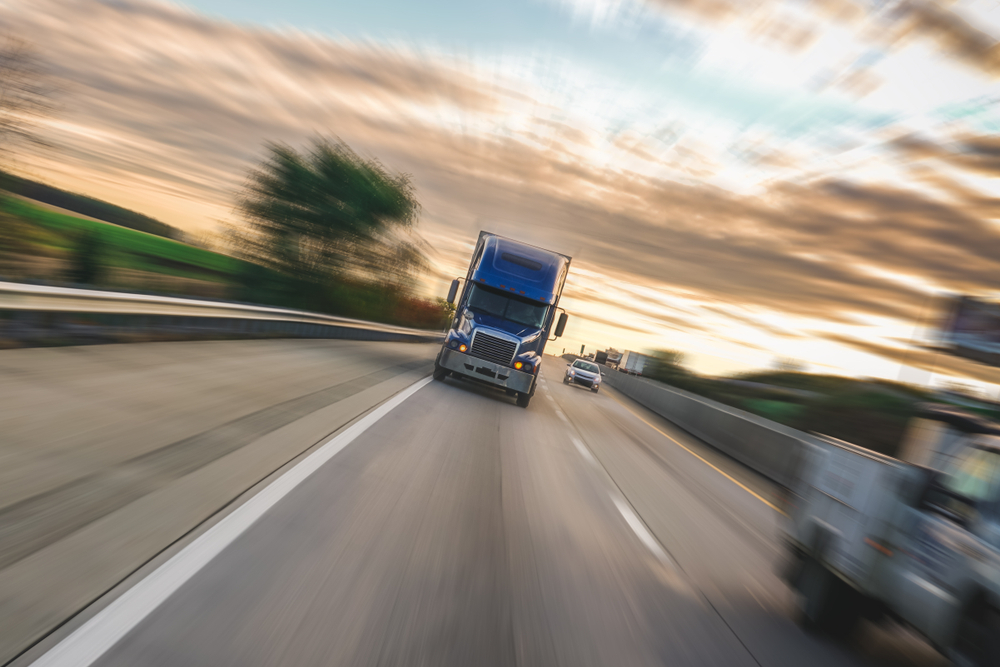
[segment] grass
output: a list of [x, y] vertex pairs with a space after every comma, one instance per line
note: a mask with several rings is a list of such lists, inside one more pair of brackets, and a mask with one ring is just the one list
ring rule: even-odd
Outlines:
[[245, 265], [241, 260], [165, 238], [115, 225], [81, 218], [47, 209], [20, 199], [9, 199], [4, 205], [8, 213], [38, 226], [43, 231], [38, 240], [45, 246], [60, 252], [69, 252], [76, 246], [78, 238], [86, 232], [97, 230], [105, 242], [106, 252], [105, 262], [108, 266], [148, 271], [173, 276], [221, 282], [233, 282]]
[[762, 399], [748, 399], [744, 401], [744, 406], [748, 411], [763, 417], [786, 425], [794, 423], [804, 410], [803, 406], [799, 404], [782, 401]]

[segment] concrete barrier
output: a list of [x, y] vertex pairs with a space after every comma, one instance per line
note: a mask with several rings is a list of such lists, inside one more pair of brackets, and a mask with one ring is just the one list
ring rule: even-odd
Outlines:
[[[786, 487], [793, 486], [807, 445], [819, 444], [818, 438], [804, 432], [792, 429], [772, 421], [664, 384], [605, 368], [604, 382], [613, 388], [716, 448], [772, 480]], [[571, 361], [579, 357], [565, 354], [566, 359]]]
[[89, 343], [220, 338], [264, 338], [268, 337], [325, 338], [404, 342], [434, 342], [443, 339], [443, 332], [413, 329], [297, 310], [217, 301], [0, 282], [0, 340], [15, 345], [40, 345], [64, 343]]

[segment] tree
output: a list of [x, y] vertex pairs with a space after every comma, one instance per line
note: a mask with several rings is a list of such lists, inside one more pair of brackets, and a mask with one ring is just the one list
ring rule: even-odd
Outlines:
[[776, 371], [788, 373], [805, 373], [806, 367], [804, 363], [796, 359], [784, 357], [774, 359], [773, 366]]
[[27, 42], [15, 37], [7, 37], [0, 46], [0, 159], [7, 163], [18, 144], [27, 143], [39, 146], [47, 145], [37, 132], [38, 122], [53, 111], [52, 98], [53, 90], [47, 70], [34, 50]]
[[[48, 83], [49, 77], [39, 58], [25, 41], [9, 36], [0, 45], [0, 165], [6, 167], [19, 144], [46, 145], [36, 131], [38, 120], [52, 112], [50, 98], [52, 90]], [[31, 225], [10, 213], [7, 206], [7, 192], [10, 187], [10, 178], [6, 171], [0, 170], [0, 259], [5, 259], [29, 252], [38, 235], [37, 230]]]
[[106, 258], [106, 243], [98, 227], [84, 229], [77, 237], [71, 258], [70, 279], [75, 283], [92, 285], [100, 282], [104, 274]]
[[239, 199], [239, 209], [248, 224], [236, 233], [236, 242], [245, 257], [289, 276], [315, 283], [322, 283], [336, 276], [386, 284], [405, 284], [426, 261], [419, 241], [409, 235], [418, 218], [419, 207], [409, 175], [390, 173], [378, 160], [362, 158], [343, 142], [316, 138], [308, 152], [302, 153], [285, 144], [268, 144], [266, 159], [250, 171]]

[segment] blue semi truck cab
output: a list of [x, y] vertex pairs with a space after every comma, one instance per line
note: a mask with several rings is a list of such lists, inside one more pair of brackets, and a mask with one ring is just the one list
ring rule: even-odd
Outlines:
[[518, 406], [527, 407], [534, 392], [544, 349], [548, 340], [563, 335], [568, 315], [558, 307], [572, 257], [485, 232], [480, 233], [465, 280], [456, 279], [452, 283], [447, 300], [456, 306], [455, 316], [435, 363], [434, 379], [441, 381], [450, 375], [475, 380], [502, 388], [516, 399]]

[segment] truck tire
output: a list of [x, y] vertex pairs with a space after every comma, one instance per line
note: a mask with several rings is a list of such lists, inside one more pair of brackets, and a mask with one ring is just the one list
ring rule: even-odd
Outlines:
[[992, 607], [981, 606], [968, 611], [960, 622], [953, 652], [956, 664], [962, 667], [978, 667], [995, 666], [1000, 664], [1000, 611]]
[[861, 606], [860, 595], [835, 575], [818, 560], [808, 555], [803, 563], [799, 581], [799, 590], [803, 598], [800, 609], [800, 622], [807, 631], [819, 634], [825, 634], [838, 638], [844, 638], [852, 631], [858, 621]]
[[534, 394], [537, 386], [537, 382], [533, 381], [529, 392], [525, 393], [519, 393], [517, 397], [516, 402], [517, 406], [524, 408], [527, 408], [529, 404], [531, 398]]
[[449, 375], [449, 371], [443, 367], [439, 365], [438, 361], [435, 359], [434, 369], [432, 375], [434, 380], [438, 381], [442, 381]]

